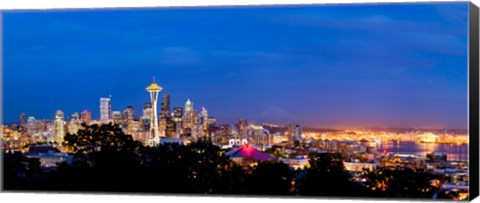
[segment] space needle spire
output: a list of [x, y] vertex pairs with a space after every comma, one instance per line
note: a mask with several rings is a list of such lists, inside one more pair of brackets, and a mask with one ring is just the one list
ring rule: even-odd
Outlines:
[[154, 146], [159, 144], [159, 138], [160, 140], [158, 125], [158, 118], [157, 107], [158, 93], [162, 91], [163, 88], [156, 83], [155, 81], [155, 77], [153, 77], [153, 82], [145, 89], [149, 92], [152, 106], [151, 124], [150, 127], [150, 136], [148, 145], [150, 146]]

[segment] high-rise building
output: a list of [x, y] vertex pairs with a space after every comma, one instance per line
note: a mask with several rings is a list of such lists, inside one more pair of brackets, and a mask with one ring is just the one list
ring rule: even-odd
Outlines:
[[63, 143], [65, 132], [65, 126], [64, 115], [63, 111], [59, 110], [57, 110], [55, 115], [55, 119], [54, 124], [55, 128], [54, 139], [57, 144], [57, 145], [61, 145], [62, 141]]
[[239, 119], [239, 120], [236, 127], [237, 127], [240, 139], [242, 139], [247, 138], [248, 124], [248, 123], [247, 119]]
[[175, 131], [174, 138], [180, 138], [180, 137], [182, 133], [182, 123], [180, 122], [175, 122]]
[[169, 118], [170, 116], [170, 95], [168, 94], [163, 94], [163, 97], [161, 107], [161, 118]]
[[148, 102], [144, 103], [144, 109], [152, 108], [152, 104]]
[[166, 131], [167, 129], [167, 123], [171, 120], [170, 109], [170, 95], [168, 94], [163, 94], [163, 96], [161, 106], [160, 120], [159, 124], [160, 136], [168, 136]]
[[123, 111], [124, 115], [124, 116], [128, 122], [129, 119], [130, 120], [134, 120], [134, 108], [131, 106], [127, 106], [125, 110]]
[[146, 132], [150, 132], [149, 131], [151, 127], [151, 121], [150, 117], [142, 117], [141, 120], [141, 124], [142, 128], [141, 129]]
[[191, 100], [189, 99], [188, 98], [185, 104], [185, 107], [184, 108], [185, 112], [189, 112], [193, 110], [194, 109], [194, 105], [193, 102], [189, 101]]
[[216, 123], [216, 118], [214, 117], [209, 117], [207, 123], [208, 126], [213, 125], [217, 124]]
[[182, 107], [175, 107], [173, 110], [173, 121], [177, 123], [181, 123], [182, 121], [183, 110]]
[[150, 132], [150, 136], [149, 145], [152, 146], [158, 145], [160, 140], [159, 134], [158, 123], [157, 103], [158, 97], [158, 93], [162, 91], [163, 88], [156, 83], [154, 78], [154, 80], [151, 85], [150, 85], [145, 89], [149, 92], [152, 105], [152, 111]]
[[302, 134], [302, 126], [301, 126], [297, 124], [298, 125], [294, 125], [293, 130], [294, 140], [297, 141], [301, 141], [303, 139]]
[[204, 107], [203, 106], [199, 116], [199, 124], [202, 125], [204, 130], [206, 130], [208, 127], [208, 112], [206, 108]]
[[80, 118], [80, 114], [76, 113], [74, 113], [69, 120], [68, 127], [68, 132], [71, 134], [76, 134], [79, 129], [81, 126], [82, 120]]
[[29, 115], [27, 122], [27, 129], [28, 135], [32, 136], [36, 133], [37, 129], [37, 122], [35, 118], [36, 117], [30, 116]]
[[125, 120], [125, 124], [127, 128], [127, 129], [131, 130], [133, 126], [132, 127], [132, 123], [133, 121], [135, 116], [134, 115], [134, 108], [131, 106], [127, 106], [127, 108], [123, 111], [123, 115]]
[[170, 138], [177, 138], [175, 137], [176, 129], [176, 123], [171, 119], [166, 119], [166, 124], [165, 135]]
[[291, 144], [301, 141], [302, 137], [302, 127], [300, 125], [296, 124], [289, 124], [287, 130], [288, 142]]
[[186, 128], [193, 128], [191, 127], [195, 124], [194, 119], [195, 116], [194, 115], [193, 102], [190, 101], [190, 99], [188, 99], [185, 104], [184, 110], [183, 123], [183, 127]]
[[122, 113], [119, 111], [112, 111], [112, 115], [113, 123], [119, 125], [120, 127], [124, 127], [124, 122], [122, 121], [124, 121]]
[[87, 110], [84, 110], [81, 114], [81, 118], [82, 122], [83, 122], [88, 125], [90, 125], [91, 119], [91, 112]]
[[162, 117], [160, 114], [159, 125], [159, 134], [161, 137], [166, 136], [166, 131], [168, 119], [169, 120], [171, 119], [167, 117], [168, 118]]
[[23, 128], [25, 128], [27, 123], [26, 115], [25, 113], [21, 113], [20, 116], [20, 126]]
[[152, 109], [150, 103], [149, 105], [149, 102], [147, 106], [147, 102], [144, 106], [142, 117], [146, 117], [150, 118], [152, 115]]
[[100, 120], [105, 123], [108, 122], [110, 122], [112, 118], [111, 98], [111, 96], [108, 98], [100, 98]]
[[198, 110], [194, 109], [190, 112], [193, 112], [191, 113], [192, 115], [193, 125], [199, 125], [199, 117]]
[[141, 122], [143, 127], [142, 129], [145, 131], [149, 131], [151, 126], [151, 117], [153, 113], [151, 112], [153, 112], [151, 107], [151, 103], [145, 103], [144, 105], [143, 114], [141, 118]]

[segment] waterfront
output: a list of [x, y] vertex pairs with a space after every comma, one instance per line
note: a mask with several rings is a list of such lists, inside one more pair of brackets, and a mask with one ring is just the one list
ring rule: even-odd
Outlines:
[[407, 142], [382, 142], [377, 145], [378, 151], [383, 153], [386, 150], [387, 153], [412, 154], [422, 156], [426, 156], [426, 154], [433, 152], [441, 152], [446, 154], [449, 161], [468, 161], [468, 144], [449, 144], [429, 143]]

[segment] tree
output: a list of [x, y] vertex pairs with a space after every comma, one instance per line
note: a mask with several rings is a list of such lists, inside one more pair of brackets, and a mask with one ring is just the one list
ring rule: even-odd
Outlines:
[[105, 151], [119, 151], [123, 150], [128, 151], [134, 151], [142, 149], [142, 145], [140, 142], [133, 140], [132, 135], [126, 135], [119, 126], [111, 123], [107, 124], [100, 125], [100, 126], [96, 124], [92, 125], [87, 125], [84, 123], [82, 123], [82, 129], [78, 130], [76, 134], [67, 133], [64, 139], [63, 145], [67, 146], [67, 147], [72, 149], [75, 153], [80, 154], [87, 154], [92, 152]]
[[64, 163], [58, 167], [57, 172], [51, 176], [51, 187], [56, 189], [65, 190], [96, 191], [135, 191], [140, 182], [135, 176], [142, 173], [141, 161], [141, 155], [144, 148], [140, 142], [133, 140], [131, 136], [124, 134], [121, 128], [117, 125], [111, 124], [99, 125], [95, 124], [89, 126], [83, 123], [82, 128], [75, 134], [67, 134], [64, 139], [64, 145], [74, 151], [74, 158], [71, 164]]
[[260, 162], [256, 168], [253, 171], [251, 175], [247, 176], [245, 186], [246, 186], [245, 190], [247, 194], [270, 195], [289, 195], [293, 194], [293, 186], [292, 184], [294, 176], [294, 172], [290, 169], [288, 165], [281, 162]]
[[148, 191], [157, 192], [182, 193], [221, 193], [223, 194], [234, 193], [241, 190], [240, 185], [242, 174], [239, 166], [237, 166], [225, 156], [218, 146], [213, 145], [210, 141], [195, 142], [188, 146], [173, 144], [167, 144], [147, 149], [144, 154], [144, 165], [147, 172], [144, 174], [150, 174], [148, 183], [152, 189], [147, 189]]
[[27, 158], [20, 153], [4, 153], [3, 156], [3, 184], [5, 189], [19, 189], [19, 187], [24, 180], [29, 171], [26, 165], [27, 162], [28, 164], [28, 158]]
[[296, 183], [299, 195], [314, 196], [361, 196], [362, 192], [362, 188], [357, 184], [350, 180], [350, 175], [345, 171], [342, 160], [340, 155], [328, 153], [321, 153], [310, 159], [310, 167], [306, 169], [305, 175], [298, 180]]
[[40, 189], [42, 178], [42, 173], [40, 169], [41, 164], [39, 158], [30, 158], [26, 157], [19, 152], [12, 153], [4, 153], [3, 160], [3, 174], [4, 180], [3, 185], [6, 190], [21, 190]]
[[388, 197], [397, 197], [420, 198], [432, 198], [433, 194], [437, 192], [439, 188], [431, 185], [430, 181], [437, 177], [423, 170], [417, 170], [409, 168], [398, 168], [394, 169], [380, 168], [380, 169], [372, 171], [366, 173], [367, 180], [366, 184], [366, 188], [371, 191], [373, 195]]

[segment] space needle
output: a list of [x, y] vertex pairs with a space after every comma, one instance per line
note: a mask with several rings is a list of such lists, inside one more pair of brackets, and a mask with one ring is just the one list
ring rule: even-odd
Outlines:
[[153, 77], [153, 81], [151, 85], [150, 85], [145, 89], [149, 92], [151, 100], [152, 110], [151, 120], [150, 131], [149, 146], [155, 146], [159, 144], [160, 139], [159, 135], [158, 122], [157, 105], [158, 93], [162, 91], [163, 88], [156, 83], [155, 81], [155, 77]]

